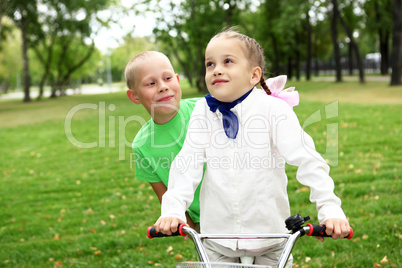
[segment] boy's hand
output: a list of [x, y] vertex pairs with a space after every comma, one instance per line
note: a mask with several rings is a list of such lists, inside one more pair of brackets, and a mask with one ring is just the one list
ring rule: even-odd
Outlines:
[[157, 232], [162, 232], [163, 234], [170, 235], [178, 230], [177, 229], [177, 228], [180, 223], [183, 224], [185, 224], [185, 222], [175, 217], [166, 217], [158, 219], [154, 226]]
[[[323, 223], [326, 227], [326, 234], [331, 236], [334, 240], [341, 238], [347, 237], [349, 235], [350, 231], [350, 226], [348, 221], [343, 219], [338, 219], [334, 218], [336, 219], [328, 219]], [[324, 241], [324, 237], [317, 237], [320, 241]]]

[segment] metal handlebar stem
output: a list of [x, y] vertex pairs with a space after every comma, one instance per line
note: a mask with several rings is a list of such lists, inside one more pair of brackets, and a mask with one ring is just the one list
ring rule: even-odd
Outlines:
[[304, 227], [300, 230], [292, 234], [281, 233], [263, 234], [204, 234], [199, 234], [194, 230], [188, 226], [184, 226], [182, 232], [190, 236], [194, 243], [201, 261], [206, 264], [209, 263], [209, 259], [207, 255], [206, 251], [202, 243], [202, 239], [247, 239], [282, 238], [286, 238], [287, 240], [283, 250], [276, 267], [281, 268], [285, 267], [289, 257], [294, 245], [299, 237], [307, 231], [309, 230], [309, 227]]
[[198, 254], [200, 258], [200, 261], [204, 262], [209, 263], [209, 259], [205, 249], [202, 243], [202, 241], [199, 235], [195, 230], [190, 227], [186, 226], [184, 226], [182, 230], [183, 230], [183, 233], [187, 234], [193, 241], [197, 250]]

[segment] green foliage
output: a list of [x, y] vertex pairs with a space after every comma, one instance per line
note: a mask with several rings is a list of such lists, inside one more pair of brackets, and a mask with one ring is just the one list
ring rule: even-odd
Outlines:
[[196, 87], [200, 92], [206, 92], [206, 88], [204, 80], [205, 73], [204, 58], [204, 53], [206, 45], [212, 37], [226, 26], [240, 24], [240, 13], [248, 8], [251, 1], [247, 0], [227, 1], [215, 1], [204, 0], [200, 1], [188, 0], [178, 4], [171, 2], [167, 10], [156, 10], [159, 14], [157, 27], [154, 31], [157, 40], [162, 43], [160, 50], [170, 57], [174, 57], [181, 68], [177, 70], [183, 72], [189, 80], [191, 85]]
[[[3, 17], [3, 24], [8, 26], [10, 31], [6, 37], [5, 35], [5, 40], [1, 43], [0, 54], [0, 87], [5, 86], [5, 90], [12, 89], [16, 89], [17, 85], [17, 80], [21, 75], [22, 71], [21, 44], [21, 39], [19, 33], [10, 21]], [[1, 87], [0, 89], [0, 93], [2, 91]]]
[[[135, 105], [127, 99], [124, 92], [103, 95], [71, 96], [25, 105], [16, 101], [0, 102], [0, 146], [2, 150], [0, 157], [0, 239], [2, 247], [0, 254], [0, 267], [149, 267], [157, 265], [171, 267], [178, 262], [197, 258], [191, 241], [185, 241], [181, 238], [149, 239], [145, 236], [146, 228], [159, 217], [160, 205], [151, 188], [146, 183], [136, 180], [129, 145], [119, 148], [119, 137], [129, 144], [141, 126], [135, 121], [128, 122], [124, 128], [119, 128], [119, 118], [126, 120], [133, 115], [149, 120], [149, 116], [144, 108]], [[325, 154], [327, 123], [336, 123], [339, 127], [339, 164], [331, 167], [331, 174], [336, 184], [335, 192], [342, 200], [343, 207], [355, 232], [353, 240], [328, 240], [321, 244], [313, 238], [303, 237], [297, 243], [293, 253], [296, 265], [308, 267], [372, 267], [375, 263], [384, 267], [396, 267], [400, 265], [401, 216], [400, 195], [401, 190], [402, 150], [400, 141], [402, 121], [398, 114], [402, 113], [402, 87], [390, 88], [385, 82], [367, 82], [365, 86], [353, 81], [340, 84], [330, 82], [288, 82], [289, 87], [295, 85], [301, 96], [301, 104], [294, 109], [302, 125], [311, 114], [318, 111], [325, 116], [325, 105], [339, 100], [339, 112], [337, 117], [325, 119], [309, 126], [305, 129], [313, 138], [320, 153]], [[289, 182], [288, 188], [292, 213], [309, 214], [316, 221], [316, 207], [308, 201], [309, 191], [295, 180], [296, 168], [288, 166], [287, 171]], [[72, 132], [75, 138], [82, 142], [99, 142], [97, 147], [87, 149], [74, 146], [67, 138], [64, 127], [67, 113], [74, 107], [88, 104], [97, 105], [97, 109], [82, 109], [75, 114], [72, 121]], [[190, 88], [187, 81], [181, 79], [184, 98], [198, 95], [196, 88]]]
[[113, 81], [125, 81], [124, 75], [124, 71], [127, 64], [135, 55], [143, 51], [150, 50], [155, 50], [155, 45], [146, 38], [141, 38], [133, 37], [129, 34], [124, 37], [120, 46], [112, 50], [110, 55], [112, 78], [113, 76]]

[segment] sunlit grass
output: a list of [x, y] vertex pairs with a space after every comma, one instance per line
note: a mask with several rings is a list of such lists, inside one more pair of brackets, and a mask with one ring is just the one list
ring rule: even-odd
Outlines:
[[[197, 258], [192, 243], [179, 238], [152, 240], [146, 238], [145, 231], [159, 216], [159, 204], [149, 185], [135, 179], [130, 147], [119, 144], [131, 142], [141, 125], [135, 121], [126, 121], [125, 128], [119, 128], [119, 124], [134, 114], [148, 120], [149, 116], [143, 108], [130, 102], [123, 91], [111, 94], [71, 96], [27, 104], [16, 101], [0, 102], [0, 109], [0, 244], [0, 267], [139, 267], [160, 265], [171, 267], [177, 262]], [[301, 96], [301, 104], [294, 109], [302, 125], [313, 114], [319, 111], [323, 120], [306, 126], [306, 131], [314, 138], [318, 152], [326, 156], [328, 146], [327, 133], [328, 124], [336, 124], [338, 128], [337, 155], [327, 155], [336, 189], [343, 202], [343, 207], [355, 231], [355, 237], [351, 240], [318, 242], [311, 238], [301, 238], [294, 251], [295, 263], [301, 267], [373, 267], [374, 262], [385, 267], [400, 267], [401, 211], [399, 194], [401, 190], [400, 177], [402, 172], [401, 135], [402, 118], [401, 88], [391, 88], [382, 82], [372, 82], [362, 85], [352, 82], [338, 84], [330, 82], [297, 82], [289, 81], [288, 86], [295, 85]], [[308, 201], [309, 192], [295, 180], [296, 169], [289, 166], [287, 170], [289, 181], [288, 187], [292, 212], [312, 216], [312, 223], [316, 218], [315, 206]], [[95, 109], [86, 108], [78, 111], [72, 118], [72, 133], [75, 140], [85, 145], [97, 143], [93, 148], [76, 147], [65, 135], [65, 117], [71, 109], [84, 104], [96, 105]], [[192, 97], [200, 95], [182, 78], [183, 97]], [[325, 107], [337, 100], [337, 117], [325, 118]]]

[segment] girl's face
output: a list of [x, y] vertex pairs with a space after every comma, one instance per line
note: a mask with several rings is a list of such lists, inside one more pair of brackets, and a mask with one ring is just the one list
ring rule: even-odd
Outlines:
[[212, 96], [223, 102], [231, 102], [241, 97], [255, 86], [259, 82], [261, 75], [261, 68], [257, 66], [250, 66], [250, 63], [246, 55], [246, 48], [242, 42], [235, 38], [219, 37], [211, 40], [206, 49], [205, 56], [206, 74], [205, 79], [208, 90]]

